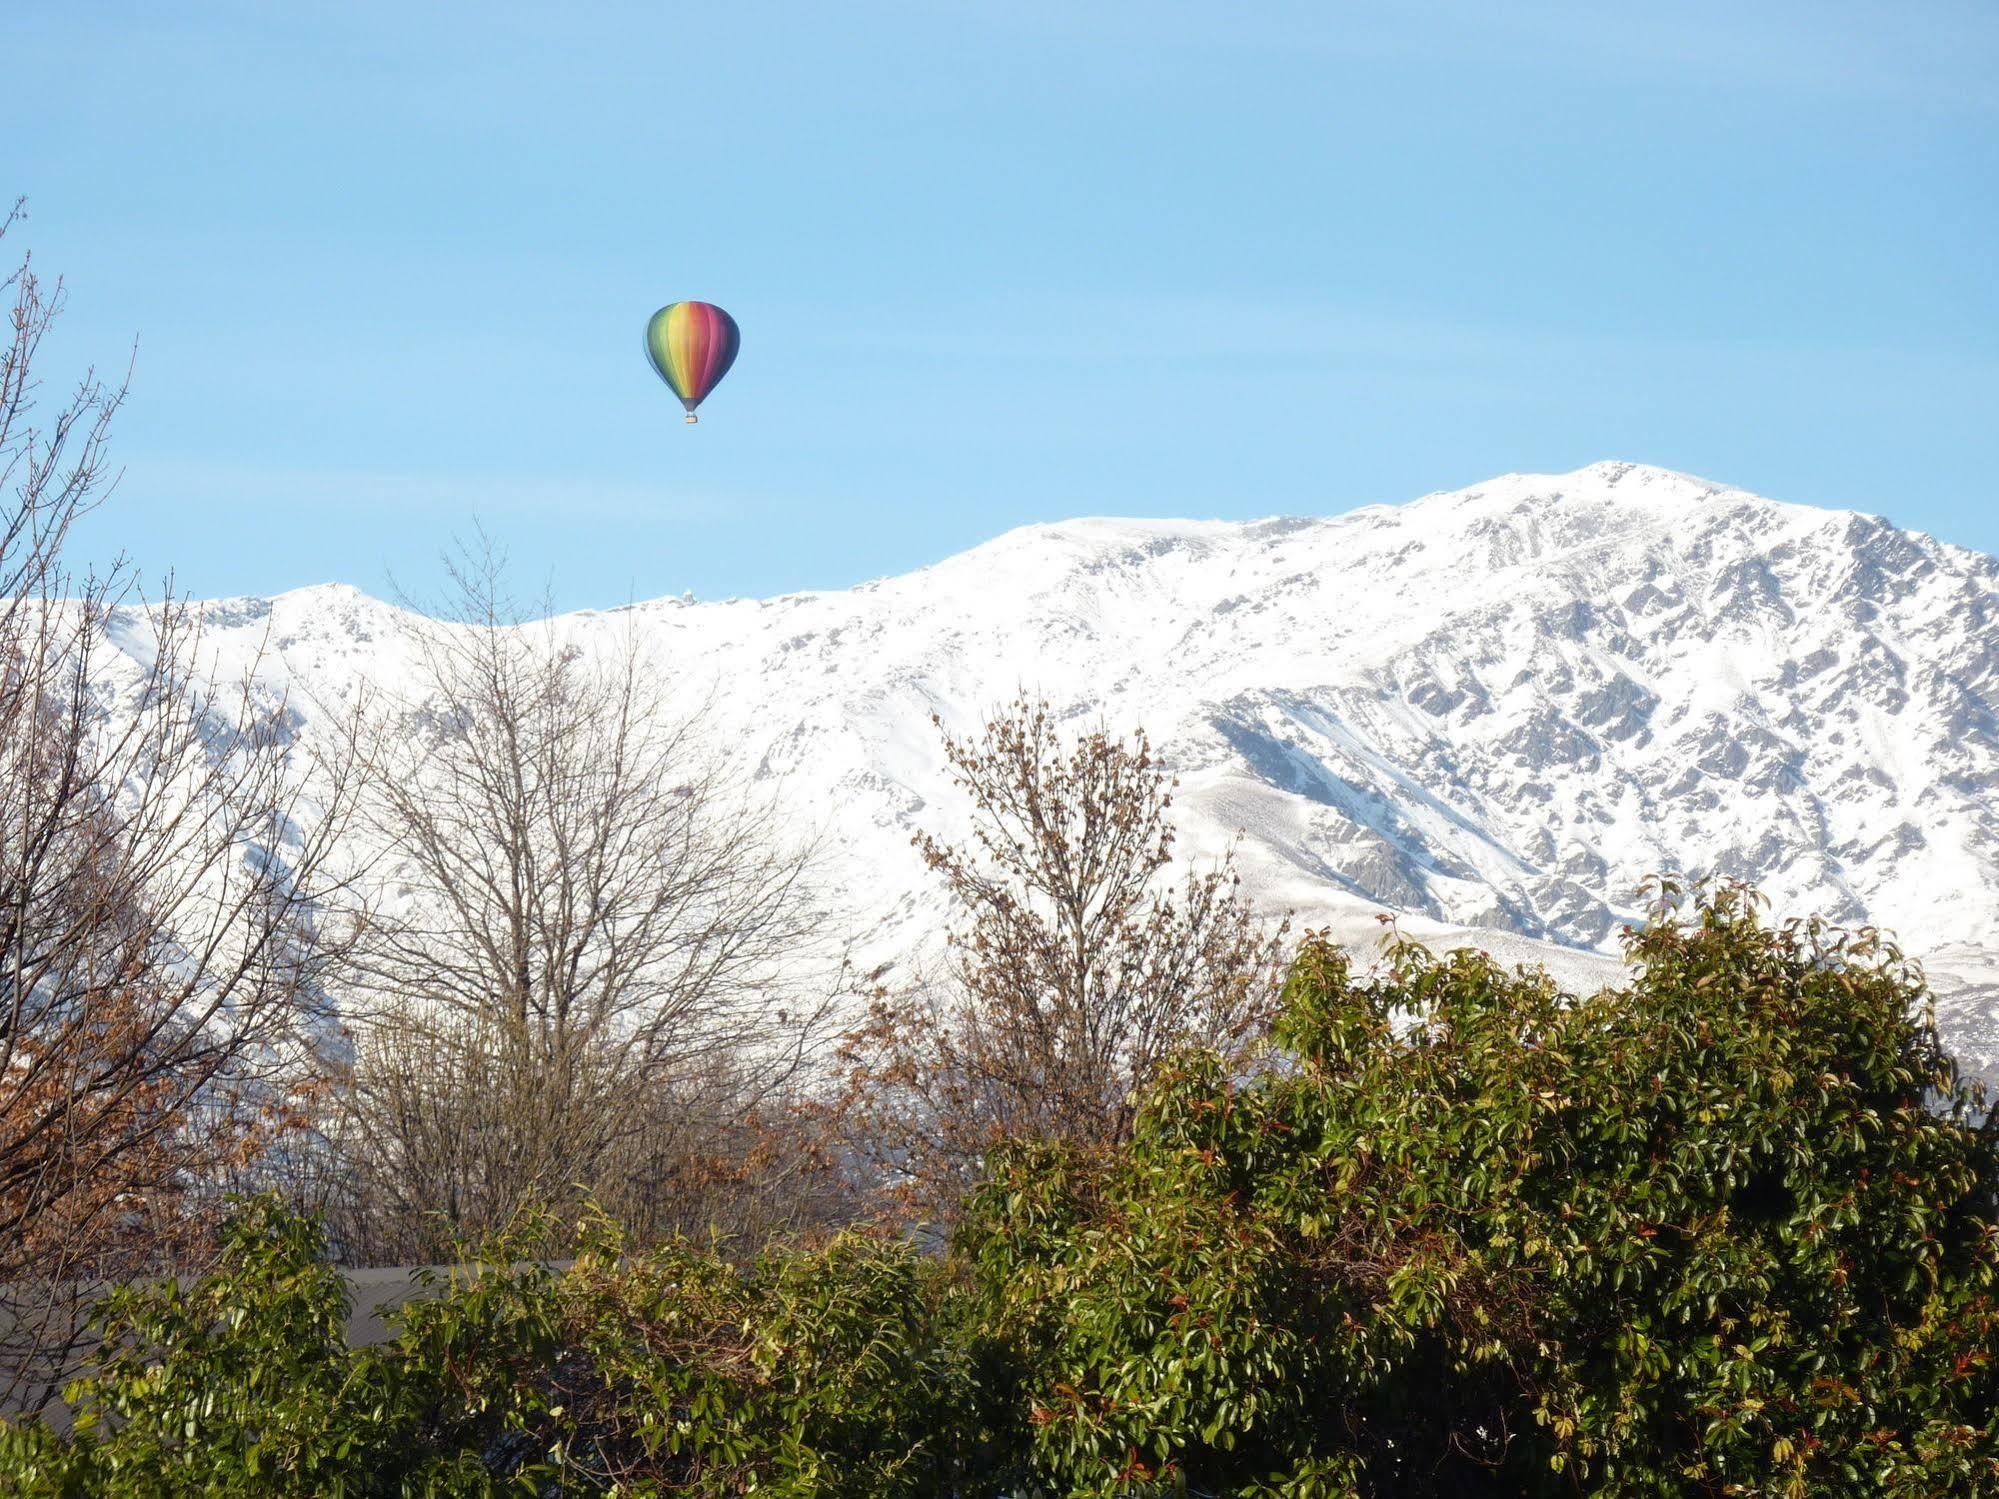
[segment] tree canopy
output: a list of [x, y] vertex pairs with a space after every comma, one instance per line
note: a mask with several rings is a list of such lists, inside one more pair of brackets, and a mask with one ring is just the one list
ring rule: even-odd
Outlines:
[[746, 1269], [685, 1245], [633, 1253], [599, 1220], [496, 1244], [483, 1271], [412, 1311], [393, 1346], [348, 1352], [310, 1225], [260, 1203], [238, 1225], [223, 1274], [194, 1288], [124, 1292], [104, 1316], [105, 1357], [72, 1393], [84, 1420], [71, 1441], [36, 1426], [0, 1433], [0, 1467], [18, 1492], [498, 1492], [1049, 1495], [1982, 1494], [1999, 1487], [1999, 1305], [1999, 1141], [1923, 1015], [1921, 978], [1879, 934], [1766, 922], [1749, 892], [1731, 886], [1691, 897], [1668, 888], [1630, 946], [1630, 982], [1586, 997], [1482, 955], [1394, 943], [1376, 968], [1309, 938], [1291, 969], [1274, 1057], [1251, 1074], [1194, 1050], [1167, 1062], [1144, 1092], [1128, 1142], [1020, 1141], [998, 1149], [943, 1255], [886, 1236], [842, 1235], [823, 1248], [775, 1248]]

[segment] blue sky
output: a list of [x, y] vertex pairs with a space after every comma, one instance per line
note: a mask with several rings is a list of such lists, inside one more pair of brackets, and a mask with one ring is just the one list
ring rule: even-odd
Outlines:
[[[1224, 516], [1333, 512], [1523, 470], [1622, 457], [1705, 474], [1790, 500], [1859, 506], [1990, 552], [1999, 538], [1999, 6], [1965, 3], [1395, 4], [974, 3], [445, 5], [9, 2], [0, 17], [11, 117], [0, 192], [31, 199], [19, 239], [69, 282], [71, 307], [44, 371], [56, 378], [139, 345], [132, 396], [115, 441], [127, 478], [80, 540], [92, 556], [121, 548], [199, 594], [265, 592], [326, 579], [427, 591], [439, 549], [478, 517], [565, 606], [841, 585], [923, 564], [1021, 523], [1084, 514]], [[639, 352], [645, 317], [681, 296], [720, 302], [743, 326], [740, 362], [691, 429]]]

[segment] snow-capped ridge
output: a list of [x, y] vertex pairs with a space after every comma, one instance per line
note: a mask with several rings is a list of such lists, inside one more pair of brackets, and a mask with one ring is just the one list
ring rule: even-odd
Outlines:
[[[940, 914], [909, 834], [964, 830], [929, 714], [961, 733], [1020, 686], [1046, 696], [1069, 721], [1145, 726], [1181, 775], [1182, 851], [1203, 857], [1235, 841], [1252, 890], [1272, 906], [1366, 942], [1384, 909], [1421, 936], [1465, 933], [1582, 978], [1605, 976], [1646, 874], [1712, 872], [1755, 880], [1779, 909], [1894, 927], [1912, 953], [1934, 953], [1945, 1024], [1968, 1055], [1999, 1058], [1999, 563], [1865, 513], [1785, 503], [1668, 469], [1606, 461], [1566, 474], [1510, 474], [1400, 505], [1239, 521], [1098, 517], [1024, 526], [917, 571], [849, 588], [725, 602], [666, 598], [556, 622], [583, 649], [636, 629], [657, 661], [718, 683], [713, 742], [797, 799], [800, 824], [826, 828], [839, 882], [886, 952], [929, 940]], [[405, 680], [411, 629], [436, 628], [354, 589], [328, 585], [203, 607], [220, 666], [251, 671], [296, 703], [336, 702], [347, 683]]]

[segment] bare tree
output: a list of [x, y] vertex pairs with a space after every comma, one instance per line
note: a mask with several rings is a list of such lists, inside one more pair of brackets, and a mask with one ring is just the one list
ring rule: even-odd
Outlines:
[[354, 1018], [355, 1058], [343, 1081], [342, 1143], [357, 1171], [346, 1230], [351, 1254], [390, 1258], [433, 1254], [453, 1237], [491, 1232], [528, 1204], [560, 1204], [586, 1189], [643, 1236], [711, 1217], [763, 1137], [759, 1113], [799, 1071], [820, 1006], [808, 997], [827, 956], [806, 884], [810, 848], [789, 835], [774, 797], [757, 794], [705, 740], [702, 705], [683, 706], [629, 628], [602, 656], [573, 647], [552, 617], [532, 618], [508, 599], [499, 562], [489, 546], [460, 557], [453, 608], [414, 631], [415, 687], [364, 706], [357, 739], [367, 771], [359, 826], [383, 851], [344, 1000]]
[[866, 1023], [846, 1039], [847, 1109], [905, 1202], [940, 1218], [976, 1176], [988, 1149], [1007, 1137], [1062, 1138], [1088, 1146], [1118, 1143], [1131, 1135], [1135, 1093], [1169, 1052], [1198, 1045], [1240, 1064], [1261, 1047], [1281, 987], [1287, 918], [1272, 929], [1243, 898], [1231, 855], [1174, 883], [1164, 876], [1172, 858], [1171, 779], [1141, 731], [1127, 742], [1099, 729], [1065, 745], [1047, 704], [1022, 696], [994, 715], [976, 740], [944, 739], [949, 762], [974, 811], [973, 841], [954, 847], [923, 833], [914, 839], [958, 910], [948, 980], [877, 995]]
[[311, 820], [293, 817], [301, 790], [287, 753], [284, 706], [202, 681], [195, 615], [173, 600], [146, 607], [125, 568], [78, 578], [61, 561], [72, 527], [112, 486], [105, 444], [125, 390], [89, 375], [46, 420], [37, 421], [36, 355], [64, 303], [61, 283], [44, 284], [26, 259], [1, 283], [11, 303], [10, 334], [0, 353], [0, 1196], [0, 1399], [18, 1406], [45, 1397], [78, 1329], [78, 1287], [94, 1279], [170, 1268], [201, 1252], [218, 1195], [298, 1124], [310, 1053], [325, 1034], [319, 982], [328, 953], [313, 920], [344, 791], [337, 778], [324, 784]]

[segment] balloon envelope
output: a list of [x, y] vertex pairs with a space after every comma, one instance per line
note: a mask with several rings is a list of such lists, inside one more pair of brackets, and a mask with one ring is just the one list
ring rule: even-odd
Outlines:
[[740, 338], [737, 324], [727, 312], [713, 304], [697, 301], [679, 301], [660, 308], [648, 322], [645, 337], [646, 352], [654, 368], [691, 414], [728, 371], [738, 353]]

